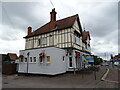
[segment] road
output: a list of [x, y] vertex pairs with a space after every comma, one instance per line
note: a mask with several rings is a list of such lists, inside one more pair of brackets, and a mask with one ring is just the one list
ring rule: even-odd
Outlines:
[[[101, 66], [99, 71], [97, 72], [96, 73], [96, 79], [95, 81], [94, 72], [87, 72], [81, 73], [83, 72], [78, 72], [74, 75], [73, 73], [68, 73], [60, 75], [54, 76], [50, 77], [52, 76], [35, 75], [31, 75], [27, 76], [23, 75], [18, 76], [14, 75], [3, 75], [3, 88], [118, 88], [118, 83], [111, 82], [107, 81], [101, 81], [102, 76], [105, 74], [106, 70], [107, 67], [103, 66]], [[111, 71], [109, 74], [108, 72], [108, 78], [106, 76], [106, 80], [107, 79], [111, 78], [110, 75]]]

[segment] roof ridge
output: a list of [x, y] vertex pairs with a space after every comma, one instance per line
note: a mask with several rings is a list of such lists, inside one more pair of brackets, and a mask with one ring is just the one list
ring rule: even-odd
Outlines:
[[58, 21], [62, 20], [73, 17], [78, 16], [78, 14], [77, 14], [70, 16], [57, 20]]
[[[80, 17], [77, 15], [79, 14], [76, 14], [71, 16], [58, 20], [56, 20], [56, 25], [59, 27], [56, 29], [55, 30], [59, 29], [58, 30], [62, 29], [67, 28], [73, 25], [75, 20]], [[49, 26], [50, 22], [51, 21], [48, 22], [37, 29], [32, 32], [31, 35], [28, 35], [23, 38], [30, 37], [35, 35], [39, 35], [41, 32], [41, 34], [46, 32], [46, 33], [54, 30], [50, 30]]]
[[[62, 19], [56, 20], [56, 22], [69, 18], [74, 17], [79, 15], [77, 14], [70, 16]], [[46, 25], [50, 23], [50, 21], [40, 27], [34, 31], [32, 33], [38, 30]]]

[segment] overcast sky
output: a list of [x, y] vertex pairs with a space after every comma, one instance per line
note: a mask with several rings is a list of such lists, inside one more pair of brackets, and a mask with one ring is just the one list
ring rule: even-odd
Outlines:
[[[110, 54], [114, 54], [113, 55], [118, 53], [118, 2], [104, 2], [100, 1], [94, 2], [85, 2], [78, 0], [41, 0], [38, 2], [4, 2], [0, 3], [0, 12], [2, 12], [2, 14], [0, 16], [0, 20], [2, 19], [2, 23], [0, 22], [0, 44], [1, 50], [0, 48], [0, 53], [15, 53], [19, 54], [19, 50], [24, 50], [25, 48], [25, 41], [23, 38], [27, 33], [27, 28], [28, 26], [32, 26], [33, 30], [35, 30], [41, 26], [49, 22], [50, 18], [50, 14], [51, 10], [55, 7], [57, 14], [57, 20], [60, 19], [77, 14], [79, 14], [79, 16], [82, 27], [85, 27], [86, 31], [88, 31], [90, 32], [91, 40], [91, 50], [92, 54], [98, 55], [102, 57], [104, 57], [106, 52], [107, 56], [110, 56]], [[51, 1], [52, 3], [49, 2]]]

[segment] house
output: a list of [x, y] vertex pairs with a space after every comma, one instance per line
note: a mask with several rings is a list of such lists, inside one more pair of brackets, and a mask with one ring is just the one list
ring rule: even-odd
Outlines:
[[[29, 73], [48, 74], [53, 75], [61, 73], [68, 71], [73, 71], [75, 67], [75, 69], [81, 69], [82, 67], [82, 61], [81, 57], [84, 53], [86, 55], [91, 54], [90, 47], [90, 37], [89, 32], [83, 31], [82, 28], [78, 14], [62, 19], [58, 20], [56, 20], [56, 16], [57, 12], [56, 13], [55, 9], [52, 9], [51, 13], [50, 11], [50, 22], [49, 22], [36, 30], [32, 32], [32, 27], [28, 27], [28, 32], [27, 36], [24, 37], [26, 41], [25, 42], [25, 50], [20, 50], [20, 57], [19, 68], [18, 72], [25, 73]], [[86, 47], [83, 47], [83, 43], [84, 45]], [[51, 60], [48, 60], [48, 56], [49, 58]], [[49, 65], [48, 63], [47, 61], [49, 61]], [[59, 57], [59, 58], [56, 57], [60, 56]], [[85, 39], [82, 38], [84, 37]], [[46, 55], [41, 55], [44, 54]], [[35, 59], [35, 63], [34, 61]], [[55, 72], [52, 72], [53, 71]]]
[[15, 63], [16, 59], [18, 59], [17, 55], [14, 53], [7, 53], [9, 54], [5, 54], [4, 57], [4, 58], [2, 62], [2, 73], [5, 74], [9, 75], [17, 73], [16, 72], [16, 68], [17, 64]]
[[117, 55], [116, 55], [111, 59], [114, 63], [115, 64], [120, 64], [120, 53]]
[[91, 40], [90, 36], [89, 31], [85, 31], [85, 29], [82, 33], [82, 49], [84, 53], [85, 51], [85, 55], [90, 55], [91, 54], [90, 41]]
[[3, 63], [15, 63], [15, 60], [19, 57], [14, 53], [8, 53], [3, 61]]

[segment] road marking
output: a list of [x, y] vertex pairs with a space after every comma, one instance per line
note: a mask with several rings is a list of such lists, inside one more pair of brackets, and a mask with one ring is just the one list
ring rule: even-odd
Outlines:
[[101, 79], [103, 81], [104, 81], [109, 72], [109, 68], [108, 67], [106, 72]]

